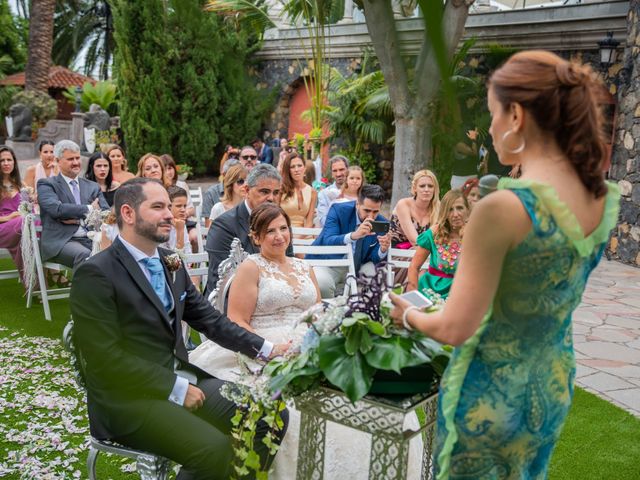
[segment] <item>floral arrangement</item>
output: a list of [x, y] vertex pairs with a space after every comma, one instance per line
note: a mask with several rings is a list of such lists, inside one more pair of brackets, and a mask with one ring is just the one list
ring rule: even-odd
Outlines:
[[404, 369], [420, 367], [420, 384], [424, 392], [435, 391], [449, 359], [450, 349], [414, 331], [410, 332], [396, 327], [390, 317], [391, 303], [388, 298], [389, 288], [385, 284], [386, 270], [381, 264], [373, 277], [361, 276], [357, 279], [359, 293], [346, 298], [340, 297], [332, 302], [315, 305], [301, 315], [299, 322], [308, 325], [306, 333], [294, 342], [285, 356], [273, 359], [256, 374], [247, 369], [236, 384], [228, 384], [222, 393], [239, 406], [232, 433], [237, 443], [235, 472], [241, 476], [254, 469], [258, 478], [266, 478], [267, 472], [262, 469], [253, 448], [255, 428], [259, 419], [264, 416], [272, 430], [264, 441], [274, 454], [278, 447], [272, 444], [279, 427], [277, 420], [278, 414], [284, 407], [283, 402], [318, 386], [327, 385], [343, 392], [353, 403], [374, 391], [378, 371], [386, 375], [393, 373], [400, 379]]
[[193, 169], [190, 165], [182, 163], [183, 164], [177, 164], [176, 167], [177, 173], [180, 175], [185, 175], [189, 176], [193, 173]]

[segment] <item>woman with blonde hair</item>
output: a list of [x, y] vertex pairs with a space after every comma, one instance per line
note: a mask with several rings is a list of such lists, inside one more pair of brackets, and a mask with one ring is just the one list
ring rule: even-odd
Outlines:
[[118, 145], [113, 145], [107, 149], [106, 153], [110, 160], [112, 165], [112, 174], [113, 180], [120, 184], [136, 176], [128, 171], [128, 161], [127, 161], [124, 149]]
[[147, 153], [141, 157], [138, 163], [136, 177], [153, 178], [161, 181], [165, 187], [171, 186], [169, 181], [168, 183], [165, 173], [165, 168], [164, 163], [159, 156], [152, 153]]
[[[426, 231], [420, 234], [417, 239], [416, 252], [408, 269], [408, 278], [407, 291], [418, 289], [424, 294], [430, 296], [432, 291], [443, 298], [447, 297], [453, 280], [462, 248], [463, 228], [467, 220], [469, 212], [469, 205], [466, 198], [460, 190], [450, 190], [443, 198], [435, 224]], [[419, 272], [425, 262], [429, 256], [429, 264], [428, 269], [418, 280]]]
[[521, 165], [522, 176], [517, 179], [502, 177], [497, 190], [477, 202], [464, 233], [465, 250], [444, 309], [425, 314], [391, 293], [395, 307], [391, 314], [397, 324], [418, 330], [440, 342], [456, 346], [441, 383], [434, 457], [437, 480], [456, 478], [547, 478], [550, 460], [572, 402], [575, 373], [575, 358], [572, 339], [572, 313], [580, 303], [589, 276], [600, 260], [618, 218], [620, 192], [616, 184], [605, 182], [603, 168], [608, 159], [598, 92], [602, 85], [590, 67], [565, 60], [547, 51], [525, 51], [514, 54], [492, 74], [488, 83], [488, 107], [492, 118], [489, 132], [500, 163], [506, 166]]
[[246, 194], [245, 184], [248, 172], [242, 165], [238, 164], [229, 168], [224, 176], [223, 185], [223, 194], [220, 200], [212, 207], [209, 218], [213, 222], [219, 216], [239, 204], [244, 199]]
[[435, 223], [440, 208], [439, 185], [437, 178], [432, 171], [425, 169], [415, 173], [411, 185], [411, 192], [412, 196], [399, 200], [394, 209], [390, 221], [390, 230], [392, 237], [392, 248], [410, 249], [416, 246], [418, 236]]

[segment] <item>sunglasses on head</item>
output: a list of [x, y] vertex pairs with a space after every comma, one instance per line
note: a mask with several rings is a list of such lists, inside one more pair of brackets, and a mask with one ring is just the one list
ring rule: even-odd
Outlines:
[[241, 158], [245, 160], [256, 160], [257, 158], [257, 156], [255, 155], [242, 155]]
[[236, 182], [236, 184], [241, 186], [244, 185], [245, 181], [245, 179], [238, 179]]

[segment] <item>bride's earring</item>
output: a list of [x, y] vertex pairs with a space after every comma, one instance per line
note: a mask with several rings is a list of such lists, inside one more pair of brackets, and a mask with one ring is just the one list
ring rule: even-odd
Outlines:
[[[506, 149], [506, 152], [510, 154], [518, 154], [522, 152], [525, 148], [526, 146], [526, 142], [524, 136], [522, 136], [522, 142], [517, 148], [513, 149]], [[504, 145], [506, 140], [509, 136], [513, 134], [514, 135], [518, 133], [511, 130], [507, 130], [502, 137], [502, 143], [504, 147]]]

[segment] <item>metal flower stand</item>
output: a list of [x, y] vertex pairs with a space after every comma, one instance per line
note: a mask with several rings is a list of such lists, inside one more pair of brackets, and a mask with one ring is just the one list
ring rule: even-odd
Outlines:
[[[369, 471], [369, 479], [407, 479], [407, 470], [410, 439], [423, 433], [423, 453], [421, 478], [425, 480], [432, 478], [432, 448], [435, 432], [435, 423], [437, 412], [437, 393], [421, 394], [399, 400], [368, 396], [353, 404], [342, 392], [322, 387], [305, 393], [295, 398], [295, 404], [301, 414], [300, 441], [297, 465], [297, 480], [319, 480], [323, 479], [326, 426], [326, 422], [330, 421], [368, 433], [372, 435]], [[405, 431], [403, 427], [405, 417], [411, 412], [421, 410], [425, 413], [425, 420], [421, 420], [421, 427], [418, 431], [411, 430]]]

